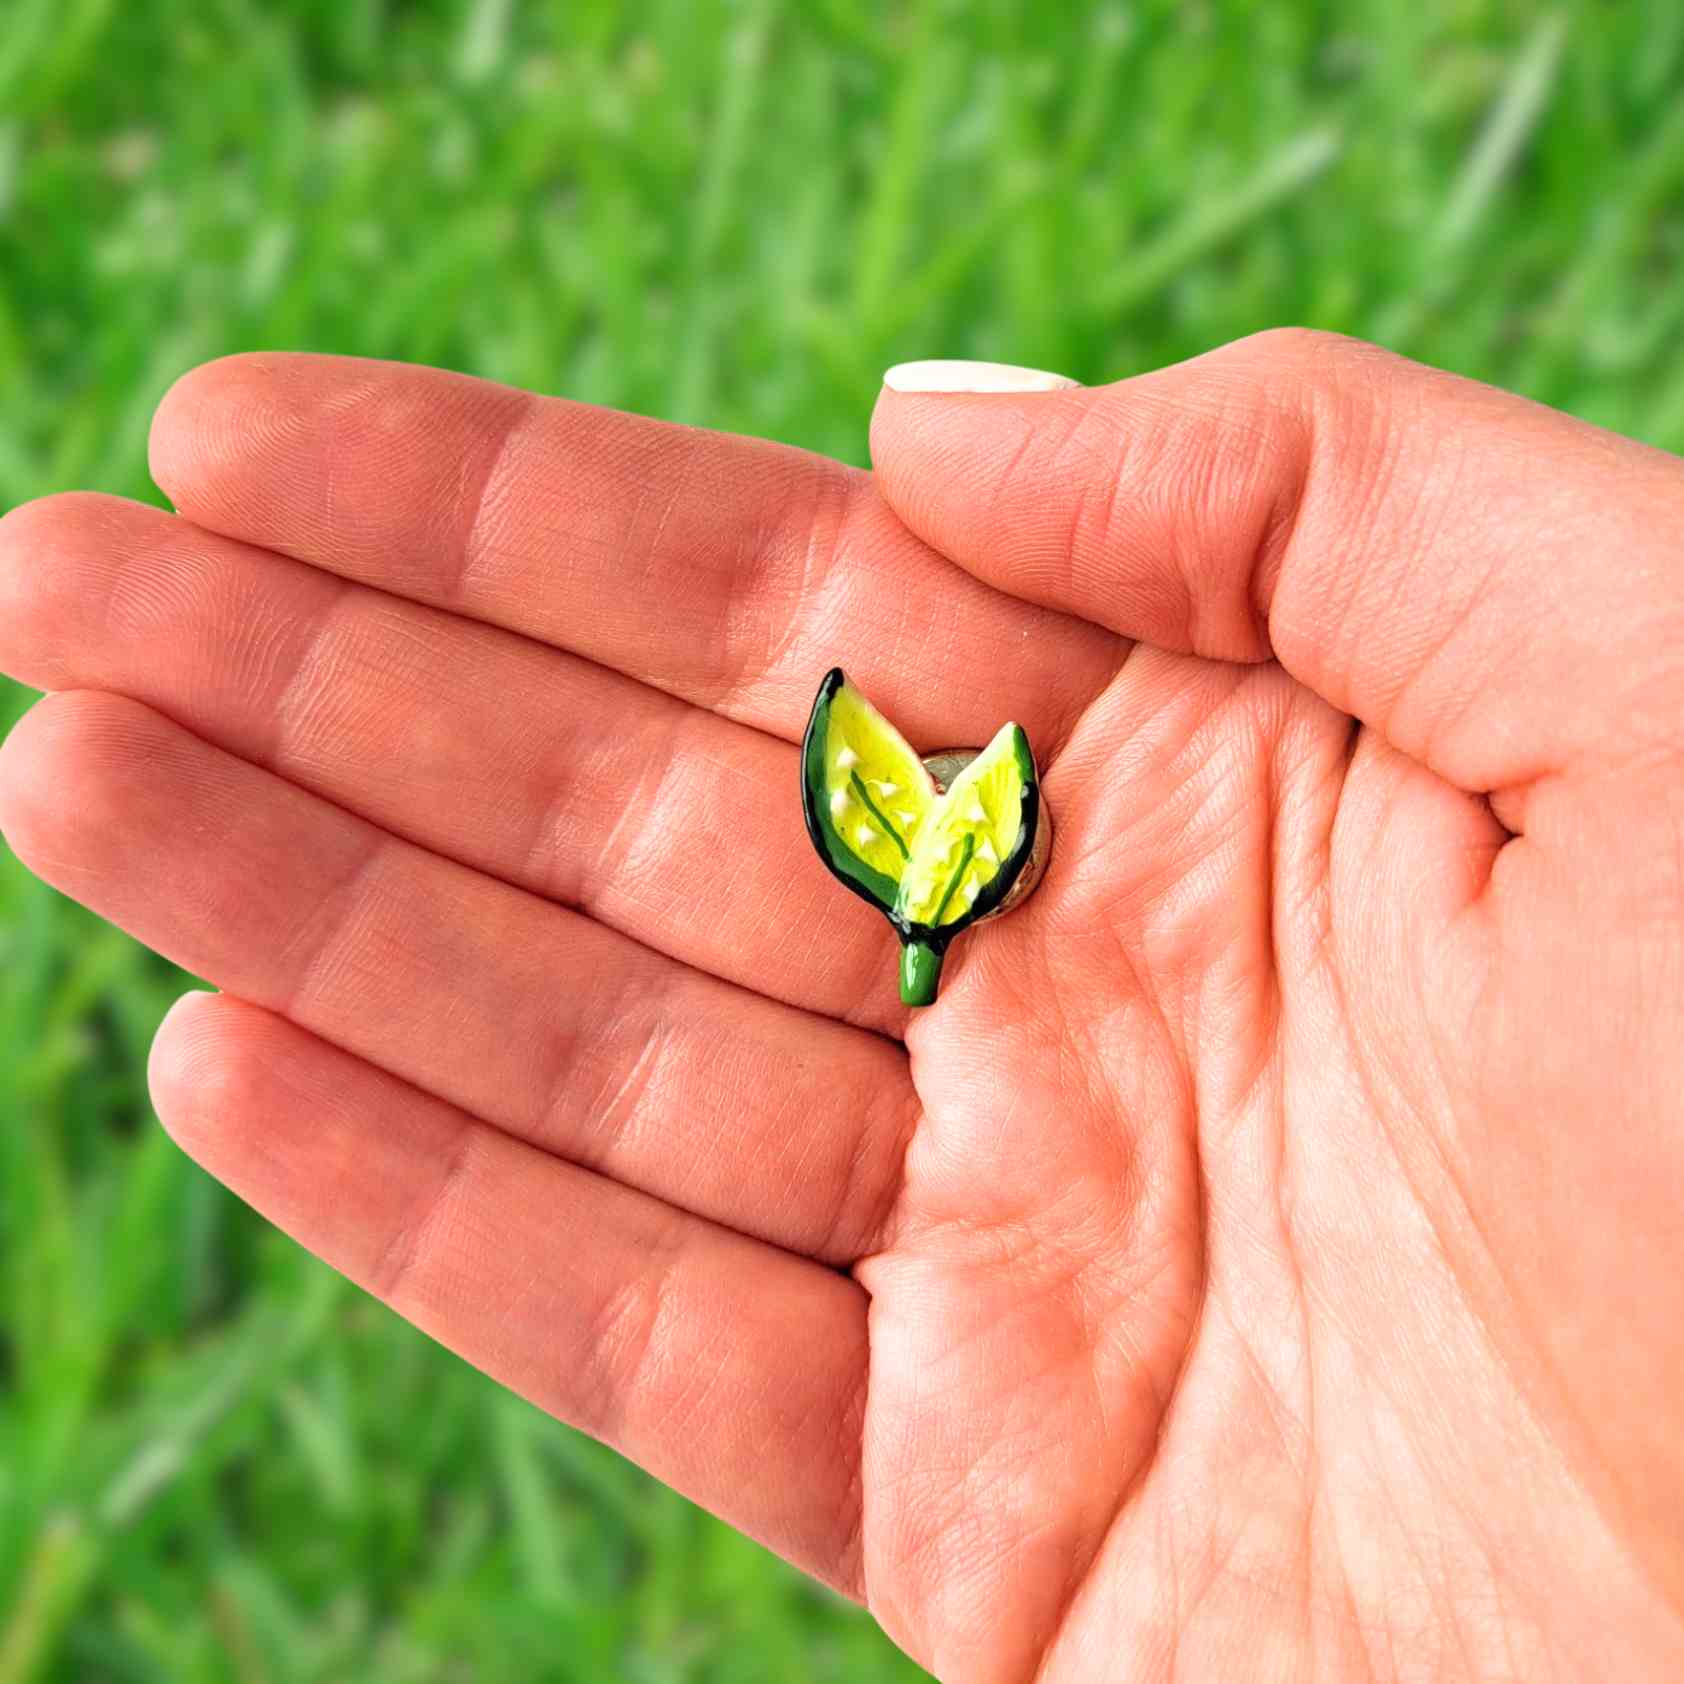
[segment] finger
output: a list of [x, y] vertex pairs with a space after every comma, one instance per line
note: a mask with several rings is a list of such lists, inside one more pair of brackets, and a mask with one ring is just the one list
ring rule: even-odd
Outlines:
[[1333, 336], [1293, 332], [1264, 334], [1169, 369], [1099, 389], [987, 395], [883, 391], [873, 422], [871, 447], [882, 492], [916, 533], [984, 580], [1155, 644], [1224, 659], [1275, 657], [1303, 682], [1454, 782], [1479, 792], [1527, 782], [1580, 761], [1630, 749], [1634, 722], [1648, 747], [1679, 718], [1675, 629], [1684, 601], [1675, 537], [1684, 518], [1684, 472], [1675, 459], [1520, 399]]
[[189, 994], [169, 1014], [155, 1042], [150, 1081], [160, 1120], [192, 1157], [295, 1239], [451, 1349], [542, 1408], [612, 1445], [655, 1475], [847, 1594], [860, 1595], [858, 1468], [866, 1373], [866, 1301], [860, 1288], [842, 1275], [719, 1228], [541, 1152], [343, 1052], [270, 1013], [224, 996]]
[[161, 404], [152, 433], [153, 475], [184, 515], [203, 525], [371, 585], [531, 635], [793, 741], [799, 735], [823, 671], [842, 663], [921, 747], [984, 743], [1008, 716], [1045, 744], [1057, 743], [1121, 659], [1116, 637], [1004, 596], [929, 552], [884, 511], [867, 476], [801, 451], [542, 397], [432, 369], [340, 358], [268, 354], [220, 360], [184, 377]]
[[590, 920], [411, 845], [202, 741], [131, 699], [74, 691], [38, 703], [0, 750], [0, 823], [25, 865], [192, 972], [537, 1145], [695, 1212], [800, 1251], [850, 1263], [885, 1221], [916, 1106], [903, 1050], [881, 1037], [775, 1004], [658, 956]]
[[907, 1016], [895, 993], [895, 940], [882, 918], [819, 870], [799, 815], [797, 753], [789, 745], [581, 659], [224, 538], [145, 505], [76, 493], [23, 506], [0, 522], [0, 667], [36, 688], [117, 690], [164, 712], [198, 735], [427, 848], [573, 907], [677, 959], [796, 1005], [898, 1035]]

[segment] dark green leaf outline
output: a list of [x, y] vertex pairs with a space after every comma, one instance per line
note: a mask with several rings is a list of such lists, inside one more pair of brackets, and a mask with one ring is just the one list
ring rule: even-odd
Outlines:
[[802, 800], [807, 830], [822, 861], [839, 881], [893, 919], [893, 908], [899, 885], [858, 856], [836, 830], [830, 816], [826, 789], [825, 752], [828, 721], [833, 699], [846, 680], [841, 667], [832, 668], [821, 683], [802, 742]]
[[1000, 906], [1030, 861], [1039, 824], [1040, 806], [1036, 767], [1025, 731], [1013, 724], [1012, 746], [1022, 781], [1020, 801], [1020, 824], [1017, 837], [998, 871], [959, 920], [939, 927], [917, 923], [891, 908], [890, 920], [906, 939], [918, 940], [941, 951], [954, 937]]
[[837, 666], [824, 675], [802, 741], [802, 802], [806, 827], [822, 862], [843, 885], [882, 912], [904, 942], [920, 942], [940, 953], [961, 932], [1001, 905], [1031, 859], [1039, 823], [1040, 805], [1036, 766], [1025, 731], [1014, 725], [1012, 744], [1021, 778], [1020, 823], [1016, 841], [998, 871], [959, 920], [940, 928], [911, 921], [895, 908], [900, 886], [856, 855], [834, 827], [828, 810], [824, 755], [831, 702], [846, 680], [844, 670]]

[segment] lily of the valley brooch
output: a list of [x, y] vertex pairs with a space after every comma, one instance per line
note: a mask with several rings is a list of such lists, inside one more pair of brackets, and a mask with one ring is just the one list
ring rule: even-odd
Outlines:
[[1003, 725], [985, 749], [951, 749], [920, 758], [891, 723], [835, 667], [821, 683], [803, 741], [802, 790], [806, 825], [821, 859], [839, 881], [883, 912], [901, 940], [900, 997], [909, 1006], [926, 1006], [936, 998], [946, 948], [961, 930], [1020, 904], [1038, 882], [1051, 849], [1051, 822], [1040, 799], [1036, 767], [1026, 734], [1014, 722]]

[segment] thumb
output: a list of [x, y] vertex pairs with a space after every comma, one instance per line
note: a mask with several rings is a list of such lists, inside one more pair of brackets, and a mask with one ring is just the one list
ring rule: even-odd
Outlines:
[[1684, 526], [1684, 463], [1514, 396], [1334, 335], [1277, 329], [1157, 372], [1090, 390], [1055, 376], [987, 364], [914, 363], [890, 370], [873, 419], [871, 444], [879, 489], [909, 528], [958, 564], [1003, 590], [1163, 647], [1231, 661], [1276, 658], [1301, 681], [1458, 785], [1478, 791], [1509, 788], [1626, 747], [1634, 708], [1656, 721], [1680, 720], [1684, 691], [1675, 656], [1684, 592], [1675, 536]]

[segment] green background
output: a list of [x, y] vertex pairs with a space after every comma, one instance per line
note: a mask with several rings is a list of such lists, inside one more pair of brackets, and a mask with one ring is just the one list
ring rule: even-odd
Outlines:
[[[175, 374], [237, 348], [304, 347], [421, 360], [650, 413], [789, 439], [859, 461], [880, 368], [907, 356], [968, 355], [1028, 362], [1098, 381], [1152, 366], [1287, 321], [1357, 332], [1672, 447], [1684, 446], [1684, 4], [1600, 4], [1579, 10], [1441, 0], [1061, 6], [1042, 0], [880, 5], [863, 0], [513, 4], [508, 0], [0, 0], [0, 506], [75, 485], [146, 497], [147, 414]], [[152, 1028], [184, 978], [28, 877], [6, 854], [0, 874], [0, 1679], [201, 1681], [881, 1680], [918, 1677], [867, 1621], [584, 1440], [510, 1399], [271, 1232], [184, 1160], [150, 1121], [142, 1071]], [[30, 699], [0, 686], [0, 725]]]

